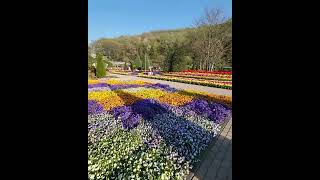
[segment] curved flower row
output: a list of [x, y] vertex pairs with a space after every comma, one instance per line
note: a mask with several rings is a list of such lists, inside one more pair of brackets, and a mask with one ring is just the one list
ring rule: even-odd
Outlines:
[[133, 128], [140, 123], [140, 119], [150, 119], [154, 116], [158, 114], [162, 114], [170, 112], [176, 116], [192, 117], [197, 116], [205, 117], [210, 121], [220, 124], [224, 122], [231, 114], [231, 110], [228, 108], [220, 104], [212, 102], [209, 102], [205, 100], [199, 99], [192, 101], [183, 106], [174, 106], [151, 99], [146, 99], [135, 102], [132, 105], [116, 107], [111, 110], [111, 114], [113, 114], [116, 118], [120, 117], [122, 120], [123, 126], [125, 129], [129, 129]]
[[160, 75], [155, 76], [145, 75], [138, 75], [138, 77], [141, 77], [155, 79], [171, 81], [178, 82], [186, 83], [191, 84], [201, 85], [205, 86], [221, 88], [228, 89], [232, 89], [232, 82], [228, 81], [222, 81], [210, 80], [194, 78], [173, 77], [163, 76], [158, 76]]
[[201, 73], [197, 73], [179, 72], [172, 72], [170, 73], [162, 73], [162, 75], [166, 76], [183, 77], [189, 78], [204, 79], [212, 80], [227, 81], [231, 81], [232, 79], [232, 75], [220, 74], [213, 74]]
[[204, 92], [197, 91], [193, 90], [184, 90], [186, 91], [182, 91], [179, 93], [187, 95], [192, 96], [195, 98], [207, 100], [208, 101], [217, 102], [227, 106], [231, 108], [232, 106], [232, 98], [229, 96], [221, 95], [217, 95]]
[[[180, 106], [192, 101], [193, 99], [197, 99], [201, 98], [210, 101], [215, 101], [226, 105], [231, 107], [231, 97], [225, 96], [220, 95], [220, 96], [190, 90], [184, 91], [178, 91], [174, 92], [166, 91], [161, 89], [143, 88], [138, 89], [132, 88], [134, 91], [117, 90], [113, 91], [88, 91], [88, 99], [90, 100], [88, 105], [89, 111], [89, 115], [95, 112], [92, 108], [100, 107], [99, 108], [103, 107], [106, 111], [118, 106], [130, 105], [136, 101], [148, 98], [154, 99], [160, 101], [158, 102], [169, 104], [169, 105]], [[100, 106], [93, 104], [92, 101], [99, 104]]]
[[173, 92], [177, 91], [176, 89], [171, 87], [168, 85], [156, 83], [156, 84], [147, 83], [141, 84], [114, 84], [116, 85], [105, 83], [98, 83], [96, 84], [89, 84], [88, 87], [88, 91], [108, 90], [112, 90], [125, 89], [141, 87], [157, 89], [160, 89], [166, 91]]
[[[166, 103], [172, 105], [182, 105], [191, 101], [194, 98], [191, 96], [182, 94], [179, 92], [169, 92], [159, 89], [144, 88], [137, 91], [131, 92], [121, 90], [107, 91], [90, 91], [88, 92], [88, 96], [89, 100], [93, 100], [103, 106], [105, 110], [109, 110], [115, 107], [125, 105], [129, 105], [139, 100], [145, 99], [148, 98], [159, 100], [161, 102]], [[91, 107], [89, 104], [89, 108]]]
[[105, 83], [112, 85], [133, 85], [131, 84], [136, 85], [140, 85], [151, 84], [149, 83], [144, 81], [138, 80], [121, 81], [120, 81], [116, 79], [108, 79], [110, 80], [106, 80]]
[[199, 70], [185, 70], [181, 72], [197, 73], [201, 73], [216, 74], [232, 74], [232, 71], [213, 71]]

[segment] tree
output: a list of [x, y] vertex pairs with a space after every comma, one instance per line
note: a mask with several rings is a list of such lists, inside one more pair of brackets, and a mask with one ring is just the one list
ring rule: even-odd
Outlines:
[[225, 19], [221, 16], [222, 12], [218, 9], [205, 9], [204, 16], [199, 19], [196, 23], [197, 28], [195, 30], [192, 35], [194, 36], [192, 39], [192, 45], [194, 52], [199, 60], [198, 66], [202, 70], [208, 70], [219, 69], [223, 67], [225, 63], [224, 58], [226, 51], [224, 41], [225, 36], [223, 36], [223, 29], [221, 24]]
[[92, 54], [88, 54], [88, 68], [89, 70], [92, 66], [94, 62], [95, 64], [95, 59], [90, 55]]
[[106, 76], [105, 62], [104, 61], [102, 54], [98, 54], [97, 57], [97, 69], [96, 67], [97, 71], [97, 76], [98, 78], [102, 78]]
[[133, 69], [136, 69], [140, 67], [141, 68], [142, 67], [142, 63], [139, 55], [137, 55], [137, 56], [134, 60], [132, 64], [133, 65]]
[[167, 41], [165, 47], [166, 56], [165, 58], [164, 65], [163, 69], [168, 72], [177, 71], [183, 70], [183, 68], [186, 68], [186, 62], [185, 56], [187, 55], [184, 41], [182, 40], [177, 39], [173, 41], [170, 41], [172, 42]]
[[93, 64], [94, 62], [95, 64], [95, 58], [92, 56], [93, 50], [92, 46], [89, 44], [88, 49], [88, 69], [92, 69], [91, 68]]
[[192, 60], [190, 56], [186, 56], [182, 55], [179, 60], [176, 64], [173, 69], [173, 71], [178, 71], [187, 70], [192, 68]]

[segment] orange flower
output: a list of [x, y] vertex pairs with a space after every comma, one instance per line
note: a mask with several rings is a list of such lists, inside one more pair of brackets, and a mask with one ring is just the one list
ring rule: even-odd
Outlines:
[[184, 90], [186, 91], [181, 91], [182, 94], [184, 94], [192, 96], [195, 98], [200, 98], [205, 99], [209, 101], [218, 102], [226, 105], [231, 107], [232, 105], [232, 97], [230, 96], [220, 95], [212, 94], [204, 92], [191, 90]]
[[167, 95], [163, 96], [162, 96], [159, 98], [158, 99], [160, 102], [165, 103], [172, 105], [178, 106], [183, 105], [187, 103], [192, 101], [193, 97], [192, 96], [184, 95], [179, 92], [176, 92], [172, 93], [168, 93]]

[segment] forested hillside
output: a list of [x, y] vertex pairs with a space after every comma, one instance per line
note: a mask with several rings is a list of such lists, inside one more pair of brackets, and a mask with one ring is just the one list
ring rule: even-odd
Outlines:
[[95, 41], [90, 44], [88, 53], [89, 59], [89, 67], [95, 60], [90, 54], [102, 54], [106, 56], [108, 60], [115, 61], [123, 61], [134, 69], [140, 67], [148, 69], [149, 66], [156, 66], [160, 67], [165, 71], [179, 71], [188, 69], [207, 70], [218, 70], [225, 66], [232, 66], [232, 18], [224, 21], [218, 18], [218, 12], [214, 11], [207, 11], [203, 17], [198, 20], [196, 25], [192, 28], [179, 29], [175, 30], [167, 30], [147, 32], [140, 35], [130, 36], [121, 36], [113, 39], [103, 38]]

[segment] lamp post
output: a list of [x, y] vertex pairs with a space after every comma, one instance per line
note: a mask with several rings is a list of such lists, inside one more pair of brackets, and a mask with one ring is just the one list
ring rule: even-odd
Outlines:
[[146, 70], [146, 63], [147, 65], [146, 61], [147, 61], [146, 55], [151, 47], [149, 46], [151, 45], [147, 45], [145, 55], [145, 72]]
[[146, 52], [145, 54], [145, 73], [146, 71]]

